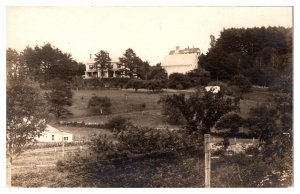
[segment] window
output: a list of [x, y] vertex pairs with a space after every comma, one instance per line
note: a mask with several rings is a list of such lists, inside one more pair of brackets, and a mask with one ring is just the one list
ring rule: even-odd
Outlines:
[[94, 65], [89, 65], [89, 69], [94, 69]]
[[52, 135], [52, 140], [54, 140], [54, 135]]
[[64, 137], [64, 141], [67, 141], [68, 139], [68, 137]]

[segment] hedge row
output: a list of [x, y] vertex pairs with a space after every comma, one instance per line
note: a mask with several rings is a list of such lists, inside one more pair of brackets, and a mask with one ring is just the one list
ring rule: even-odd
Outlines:
[[105, 124], [103, 123], [85, 123], [84, 121], [78, 122], [80, 121], [59, 121], [59, 124], [68, 126], [77, 127], [82, 127], [97, 128], [105, 128]]

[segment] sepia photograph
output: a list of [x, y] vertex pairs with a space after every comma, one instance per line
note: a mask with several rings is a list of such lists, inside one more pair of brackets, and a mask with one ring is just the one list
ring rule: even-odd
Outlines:
[[6, 188], [294, 188], [294, 116], [293, 112], [294, 76], [294, 6], [288, 6], [22, 6], [10, 5], [5, 7], [6, 15], [5, 23], [6, 77], [6, 163]]

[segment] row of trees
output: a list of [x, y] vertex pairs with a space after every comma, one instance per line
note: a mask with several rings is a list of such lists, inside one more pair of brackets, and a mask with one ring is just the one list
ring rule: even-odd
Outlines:
[[85, 69], [85, 65], [81, 63], [75, 61], [69, 53], [63, 53], [60, 49], [56, 48], [49, 43], [42, 46], [36, 46], [32, 48], [28, 46], [20, 53], [15, 50], [11, 48], [7, 49], [7, 72], [13, 76], [23, 76], [28, 78], [31, 80], [39, 82], [41, 84], [45, 84], [49, 83], [52, 79], [58, 78], [65, 81], [71, 81], [73, 77], [78, 76], [82, 76]]
[[199, 66], [202, 67], [211, 73], [211, 78], [214, 80], [229, 80], [234, 76], [238, 74], [242, 74], [250, 80], [254, 85], [269, 86], [279, 84], [283, 76], [291, 76], [292, 68], [293, 36], [291, 28], [277, 27], [259, 28], [255, 27], [256, 28], [236, 28], [224, 29], [220, 34], [220, 36], [217, 40], [211, 35], [211, 47], [207, 53], [203, 54], [199, 57]]

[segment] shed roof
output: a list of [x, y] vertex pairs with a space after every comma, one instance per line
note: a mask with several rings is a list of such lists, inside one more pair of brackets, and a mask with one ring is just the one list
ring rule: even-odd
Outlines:
[[66, 135], [67, 134], [72, 134], [70, 133], [64, 132], [56, 128], [55, 128], [52, 126], [48, 124], [47, 125], [45, 131], [46, 132], [54, 133], [61, 134], [62, 133]]

